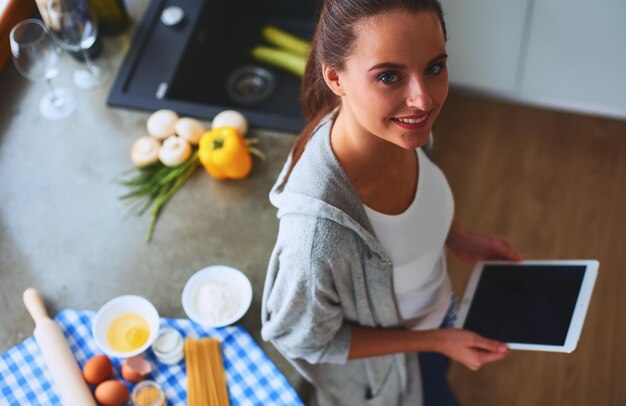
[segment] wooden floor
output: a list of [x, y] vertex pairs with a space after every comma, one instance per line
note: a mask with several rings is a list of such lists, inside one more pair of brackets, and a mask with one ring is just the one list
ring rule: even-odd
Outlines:
[[[486, 366], [478, 372], [472, 372], [459, 364], [452, 364], [450, 378], [461, 404], [466, 406], [603, 405], [626, 405], [626, 122], [545, 110], [451, 94], [435, 126], [435, 156], [448, 178], [455, 196], [457, 217], [470, 227], [481, 232], [504, 235], [529, 259], [572, 259], [595, 258], [600, 261], [599, 275], [578, 347], [572, 355], [523, 351], [513, 351], [505, 360]], [[449, 265], [455, 291], [462, 295], [470, 267], [450, 257]]]

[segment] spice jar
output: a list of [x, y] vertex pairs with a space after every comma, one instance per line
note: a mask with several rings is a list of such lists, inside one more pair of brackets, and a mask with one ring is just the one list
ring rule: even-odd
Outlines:
[[180, 332], [172, 328], [167, 327], [161, 329], [152, 347], [152, 349], [155, 355], [160, 362], [170, 365], [176, 364], [182, 360], [184, 356], [184, 341]]
[[166, 400], [165, 395], [162, 389], [156, 382], [150, 380], [146, 380], [138, 383], [134, 388], [131, 395], [132, 402], [134, 406], [166, 406]]

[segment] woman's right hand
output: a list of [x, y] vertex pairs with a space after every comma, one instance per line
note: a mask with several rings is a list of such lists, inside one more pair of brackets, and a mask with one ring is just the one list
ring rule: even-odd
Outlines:
[[509, 350], [506, 344], [485, 338], [477, 334], [467, 330], [449, 328], [436, 330], [439, 348], [440, 352], [452, 359], [463, 364], [473, 371], [479, 370], [484, 364], [502, 359], [508, 354]]

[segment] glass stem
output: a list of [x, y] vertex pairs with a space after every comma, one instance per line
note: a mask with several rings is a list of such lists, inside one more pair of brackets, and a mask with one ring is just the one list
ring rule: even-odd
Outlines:
[[89, 54], [88, 49], [82, 49], [82, 51], [89, 73], [94, 77], [96, 73], [96, 69], [91, 57]]
[[51, 99], [50, 100], [52, 104], [53, 105], [57, 107], [62, 105], [64, 101], [60, 98], [57, 96], [56, 89], [53, 85], [51, 79], [52, 78], [46, 78], [45, 81], [48, 86], [50, 90], [51, 95]]

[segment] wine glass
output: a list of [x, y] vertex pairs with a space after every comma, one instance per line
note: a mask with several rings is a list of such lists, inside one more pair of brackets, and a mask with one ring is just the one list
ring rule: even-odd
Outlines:
[[48, 120], [62, 120], [72, 115], [76, 110], [78, 105], [74, 96], [64, 88], [55, 88], [52, 84], [52, 79], [58, 75], [61, 51], [52, 39], [41, 20], [29, 19], [21, 22], [14, 26], [10, 33], [10, 43], [13, 61], [16, 68], [21, 75], [34, 82], [46, 82], [50, 89], [42, 98], [39, 105], [41, 114]]
[[82, 52], [86, 65], [86, 69], [79, 69], [74, 72], [73, 81], [80, 89], [93, 89], [105, 85], [111, 77], [110, 70], [104, 61], [94, 61], [89, 54], [88, 50], [96, 41], [98, 30], [96, 19], [85, 0], [49, 0], [48, 4], [49, 26], [52, 35], [62, 48], [70, 52]]

